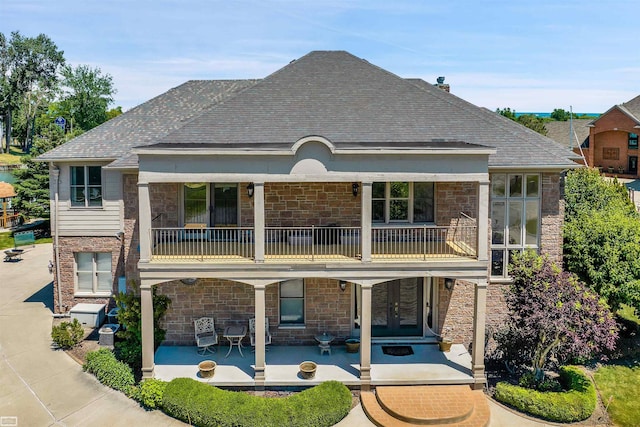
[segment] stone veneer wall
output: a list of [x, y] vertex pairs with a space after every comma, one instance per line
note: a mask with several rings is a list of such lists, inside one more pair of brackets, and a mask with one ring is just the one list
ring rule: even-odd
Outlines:
[[562, 232], [564, 220], [564, 212], [565, 208], [564, 199], [564, 184], [563, 179], [559, 174], [543, 173], [542, 178], [541, 222], [540, 253], [548, 255], [555, 262], [562, 263], [563, 253], [562, 247], [563, 241]]
[[299, 227], [315, 225], [320, 226], [336, 223], [344, 227], [360, 225], [361, 206], [361, 195], [354, 197], [352, 193], [352, 183], [338, 182], [340, 183], [265, 183], [265, 225], [273, 227]]
[[[112, 255], [112, 262], [113, 282], [112, 287], [114, 294], [118, 290], [118, 278], [123, 272], [122, 268], [124, 256], [124, 248], [121, 241], [114, 237], [88, 237], [59, 237], [60, 253], [60, 277], [55, 279], [54, 286], [54, 304], [56, 313], [67, 312], [78, 303], [85, 303], [113, 305], [110, 297], [93, 297], [87, 296], [75, 297], [75, 253], [82, 252], [110, 252]], [[59, 310], [58, 297], [58, 283], [61, 283], [62, 310]]]
[[[436, 199], [435, 203], [436, 215], [436, 225], [441, 226], [448, 226], [454, 224], [461, 217], [460, 213], [463, 212], [472, 218], [477, 218], [477, 213], [478, 207], [477, 202], [478, 197], [477, 184], [473, 182], [441, 182], [436, 184]], [[462, 217], [461, 224], [468, 224], [466, 219]]]
[[[167, 282], [157, 285], [158, 293], [167, 295], [172, 301], [164, 320], [164, 326], [167, 331], [165, 345], [195, 345], [193, 325], [193, 320], [200, 317], [213, 317], [220, 337], [220, 345], [228, 344], [222, 339], [222, 332], [226, 326], [237, 325], [248, 325], [248, 319], [255, 316], [255, 294], [252, 286], [232, 281], [208, 279], [199, 279], [195, 285], [186, 285], [178, 281]], [[291, 345], [315, 343], [314, 335], [327, 331], [339, 337], [349, 336], [350, 330], [350, 322], [351, 286], [344, 292], [340, 290], [336, 280], [315, 278], [317, 279], [305, 279], [305, 297], [306, 319], [304, 328], [295, 328], [279, 327], [278, 322], [279, 311], [278, 284], [269, 285], [266, 289], [266, 314], [269, 319], [273, 343]], [[244, 341], [249, 344], [248, 334]]]

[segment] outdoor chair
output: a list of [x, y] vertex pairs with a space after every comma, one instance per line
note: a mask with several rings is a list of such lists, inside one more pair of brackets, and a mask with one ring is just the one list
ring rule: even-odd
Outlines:
[[[211, 347], [218, 343], [218, 336], [215, 330], [214, 319], [207, 317], [203, 317], [194, 321], [195, 337], [199, 354], [205, 355], [207, 351], [213, 353], [216, 351]], [[200, 353], [200, 348], [203, 351]]]
[[[255, 318], [251, 318], [249, 321], [250, 345], [255, 349], [255, 332], [256, 334], [255, 327]], [[265, 317], [265, 345], [270, 345], [272, 340], [269, 328], [269, 321], [267, 317]]]

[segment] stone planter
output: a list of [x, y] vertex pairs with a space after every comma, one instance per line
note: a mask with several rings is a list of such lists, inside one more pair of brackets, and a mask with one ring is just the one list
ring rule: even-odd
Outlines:
[[452, 340], [446, 338], [444, 339], [438, 343], [440, 351], [445, 352], [449, 352], [451, 348], [452, 344]]
[[345, 340], [346, 349], [347, 353], [355, 353], [359, 352], [360, 342], [359, 340], [354, 338], [350, 338], [350, 339]]
[[299, 365], [300, 375], [303, 379], [313, 379], [315, 376], [317, 365], [315, 362], [309, 361], [304, 361]]
[[209, 378], [214, 376], [216, 366], [217, 365], [215, 361], [207, 360], [200, 362], [198, 366], [199, 370], [200, 376], [204, 378]]

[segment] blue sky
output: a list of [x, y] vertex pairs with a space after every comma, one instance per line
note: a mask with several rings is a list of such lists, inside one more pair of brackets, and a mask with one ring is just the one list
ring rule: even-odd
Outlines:
[[413, 1], [405, 0], [113, 0], [105, 1], [83, 0], [0, 0], [0, 31], [6, 35], [16, 30], [27, 36], [46, 33], [64, 53], [70, 65], [87, 64], [113, 76], [116, 89], [115, 104], [126, 110], [191, 79], [262, 78], [312, 50], [346, 50], [402, 77], [418, 77], [432, 83], [440, 76], [445, 76], [454, 94], [477, 105], [492, 109], [509, 107], [519, 112], [547, 112], [557, 108], [579, 112], [603, 112], [640, 94], [640, 40], [639, 31], [640, 0], [538, 0]]

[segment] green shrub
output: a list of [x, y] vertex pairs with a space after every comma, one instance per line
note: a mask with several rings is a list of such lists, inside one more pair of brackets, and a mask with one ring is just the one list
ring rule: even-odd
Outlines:
[[137, 387], [132, 391], [131, 396], [145, 407], [151, 409], [161, 408], [164, 391], [168, 383], [164, 381], [156, 379], [146, 379]]
[[86, 362], [83, 366], [84, 370], [94, 374], [101, 383], [117, 390], [125, 392], [127, 394], [131, 394], [135, 381], [133, 373], [131, 369], [127, 364], [117, 360], [115, 356], [109, 349], [104, 348], [99, 350], [87, 353]]
[[82, 341], [84, 337], [84, 330], [78, 319], [74, 318], [72, 322], [62, 322], [60, 325], [52, 327], [51, 338], [56, 345], [61, 348], [66, 349], [74, 347]]
[[271, 425], [321, 427], [334, 425], [348, 414], [351, 406], [351, 394], [347, 387], [336, 381], [330, 381], [285, 398], [267, 398], [249, 395], [245, 393], [224, 390], [187, 378], [177, 378], [168, 383], [165, 390], [162, 405], [165, 412], [171, 416], [191, 424], [201, 426], [240, 426], [247, 427]]
[[514, 407], [523, 412], [548, 420], [558, 422], [575, 422], [584, 420], [590, 417], [595, 408], [597, 398], [595, 389], [591, 381], [575, 366], [561, 367], [560, 374], [560, 381], [567, 391], [563, 392], [542, 392], [521, 387], [502, 382], [497, 384], [495, 394], [496, 400]]
[[524, 388], [532, 389], [543, 392], [547, 392], [552, 391], [557, 392], [562, 391], [562, 386], [559, 381], [549, 377], [545, 375], [542, 379], [538, 379], [533, 371], [529, 371], [520, 377], [518, 385]]

